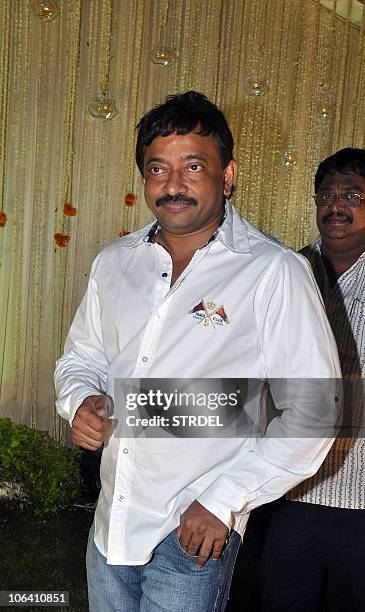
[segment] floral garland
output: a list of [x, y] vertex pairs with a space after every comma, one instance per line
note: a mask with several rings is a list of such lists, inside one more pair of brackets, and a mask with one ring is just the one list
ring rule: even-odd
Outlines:
[[6, 131], [8, 96], [9, 76], [10, 40], [10, 31], [11, 27], [10, 10], [10, 0], [3, 0], [1, 10], [4, 27], [1, 28], [2, 34], [0, 42], [0, 57], [2, 76], [1, 80], [2, 84], [0, 91], [0, 227], [4, 228], [7, 222], [7, 215], [4, 211], [5, 183], [6, 138], [7, 130]]
[[[80, 62], [80, 40], [79, 36], [70, 36], [71, 46], [67, 55], [69, 64], [70, 84], [71, 88], [69, 98], [68, 112], [65, 118], [65, 128], [66, 132], [65, 147], [66, 151], [63, 171], [64, 181], [64, 195], [62, 231], [54, 233], [54, 239], [57, 247], [62, 248], [67, 246], [71, 240], [70, 233], [70, 217], [75, 217], [77, 213], [77, 208], [72, 205], [73, 183], [73, 173], [75, 150], [75, 114], [78, 78]], [[81, 4], [75, 2], [73, 10], [71, 27], [80, 29]]]

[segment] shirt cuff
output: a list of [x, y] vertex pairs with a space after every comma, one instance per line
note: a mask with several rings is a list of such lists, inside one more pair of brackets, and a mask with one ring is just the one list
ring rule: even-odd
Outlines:
[[71, 426], [74, 418], [78, 409], [85, 399], [90, 396], [100, 395], [104, 395], [103, 391], [100, 390], [93, 387], [83, 387], [73, 391], [65, 399], [61, 399], [57, 400], [56, 404], [57, 410], [62, 417], [66, 418]]
[[225, 504], [220, 503], [217, 499], [212, 498], [212, 495], [203, 493], [202, 495], [197, 498], [197, 501], [216, 517], [223, 523], [224, 523], [229, 530], [231, 530], [233, 523], [233, 517], [231, 509]]

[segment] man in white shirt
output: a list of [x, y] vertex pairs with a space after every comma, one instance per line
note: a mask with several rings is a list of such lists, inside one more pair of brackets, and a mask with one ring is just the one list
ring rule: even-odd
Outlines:
[[[57, 362], [56, 378], [58, 412], [72, 424], [74, 442], [87, 449], [98, 449], [105, 440], [101, 468], [102, 488], [88, 545], [87, 563], [90, 610], [94, 611], [205, 612], [225, 609], [236, 552], [251, 509], [276, 498], [318, 469], [333, 441], [328, 436], [306, 435], [316, 421], [332, 426], [337, 398], [324, 382], [340, 376], [337, 350], [311, 273], [305, 259], [261, 233], [241, 218], [228, 200], [236, 177], [232, 135], [222, 112], [201, 94], [189, 92], [172, 97], [145, 115], [139, 123], [136, 156], [145, 189], [145, 200], [158, 221], [106, 247], [93, 263], [88, 288], [70, 330], [63, 357]], [[282, 415], [272, 421], [263, 440], [252, 436], [220, 439], [163, 436], [159, 439], [121, 437], [106, 418], [120, 379], [174, 379], [178, 376], [188, 379], [258, 379], [258, 392], [247, 399], [245, 409], [251, 423], [259, 422], [263, 385], [260, 380], [272, 379], [271, 392]]]
[[320, 469], [315, 475], [288, 493], [287, 500], [275, 508], [270, 525], [264, 553], [264, 609], [270, 612], [278, 610], [316, 612], [322, 609], [321, 596], [325, 596], [326, 604], [331, 612], [364, 611], [365, 607], [364, 559], [365, 555], [365, 489], [364, 390], [363, 383], [365, 372], [365, 149], [345, 148], [328, 157], [319, 165], [315, 179], [315, 200], [317, 208], [317, 224], [321, 236], [301, 251], [309, 259], [324, 300], [326, 309], [337, 343], [344, 380], [344, 399], [343, 422], [339, 435]]

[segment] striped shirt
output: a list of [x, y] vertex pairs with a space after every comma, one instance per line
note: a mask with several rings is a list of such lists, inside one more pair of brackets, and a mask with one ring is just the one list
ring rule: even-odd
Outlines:
[[[365, 251], [359, 258], [356, 263], [339, 278], [333, 287], [331, 287], [322, 259], [320, 249], [321, 241], [318, 237], [314, 243], [304, 248], [301, 252], [310, 262], [324, 301], [328, 317], [336, 339], [342, 368], [344, 384], [344, 403], [343, 428], [318, 472], [313, 477], [306, 480], [287, 494], [287, 499], [336, 507], [352, 509], [365, 509], [365, 447], [364, 430], [356, 430], [356, 425], [361, 425], [365, 397], [363, 383], [365, 375]], [[361, 434], [357, 438], [356, 431]]]

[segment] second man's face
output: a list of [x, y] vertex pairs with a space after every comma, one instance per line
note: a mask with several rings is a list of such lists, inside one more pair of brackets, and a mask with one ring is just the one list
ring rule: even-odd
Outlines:
[[352, 172], [345, 174], [336, 172], [325, 176], [319, 187], [319, 192], [333, 194], [338, 197], [328, 206], [317, 206], [317, 224], [324, 244], [334, 252], [343, 253], [347, 253], [358, 248], [365, 243], [365, 200], [361, 200], [359, 207], [353, 207], [344, 205], [340, 202], [339, 195], [345, 193], [357, 193], [363, 195], [365, 192], [365, 178], [357, 174]]
[[186, 235], [198, 232], [219, 222], [222, 216], [224, 197], [230, 195], [236, 172], [236, 164], [233, 160], [223, 169], [217, 144], [213, 136], [203, 136], [192, 132], [186, 135], [157, 136], [144, 151], [144, 167], [143, 178], [146, 203], [158, 220], [162, 228], [172, 234]]

